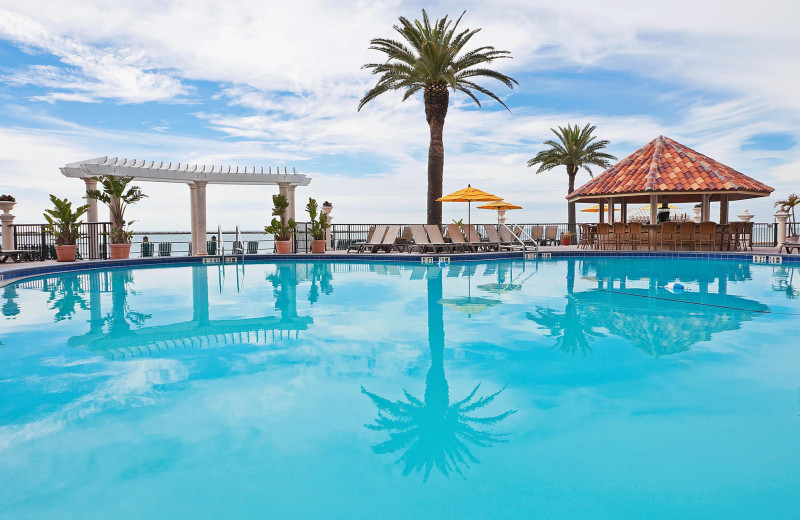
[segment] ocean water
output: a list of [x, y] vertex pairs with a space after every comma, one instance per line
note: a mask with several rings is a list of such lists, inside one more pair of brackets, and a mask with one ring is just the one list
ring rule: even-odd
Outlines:
[[[800, 486], [800, 364], [800, 271], [797, 267], [663, 259], [572, 259], [548, 261], [508, 261], [444, 267], [375, 262], [248, 263], [244, 265], [119, 269], [28, 280], [0, 289], [0, 512], [1, 518], [269, 518], [273, 519], [538, 518], [555, 519], [796, 518]], [[678, 279], [687, 290], [672, 292], [665, 285]]]

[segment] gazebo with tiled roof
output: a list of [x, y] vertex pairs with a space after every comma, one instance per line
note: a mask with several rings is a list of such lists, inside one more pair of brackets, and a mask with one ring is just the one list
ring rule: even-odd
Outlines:
[[660, 136], [605, 171], [567, 196], [569, 202], [596, 203], [601, 204], [600, 214], [602, 219], [604, 205], [609, 204], [613, 218], [613, 206], [619, 202], [622, 207], [622, 220], [626, 219], [627, 203], [649, 203], [651, 207], [651, 223], [656, 221], [657, 203], [662, 202], [699, 202], [701, 206], [701, 220], [709, 220], [710, 202], [720, 202], [720, 223], [728, 223], [728, 204], [732, 200], [769, 196], [773, 188], [695, 151], [665, 136]]

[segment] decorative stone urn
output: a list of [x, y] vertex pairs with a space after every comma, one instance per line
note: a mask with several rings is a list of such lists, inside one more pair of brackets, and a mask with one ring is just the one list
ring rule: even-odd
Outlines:
[[14, 201], [0, 201], [0, 210], [2, 210], [3, 214], [9, 214], [10, 212], [17, 203]]
[[743, 213], [738, 215], [738, 217], [741, 221], [746, 222], [750, 222], [754, 217], [754, 215], [750, 214], [748, 209], [745, 209]]

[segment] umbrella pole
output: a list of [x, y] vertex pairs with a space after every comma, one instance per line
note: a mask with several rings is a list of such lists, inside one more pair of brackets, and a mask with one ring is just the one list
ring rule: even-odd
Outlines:
[[469, 235], [469, 229], [471, 225], [471, 201], [468, 200], [468, 222], [467, 235]]

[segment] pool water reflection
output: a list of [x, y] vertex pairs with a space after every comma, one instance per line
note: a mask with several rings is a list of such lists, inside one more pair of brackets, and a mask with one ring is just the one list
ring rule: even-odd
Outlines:
[[[543, 262], [496, 262], [446, 267], [381, 263], [291, 263], [101, 271], [30, 280], [0, 289], [0, 509], [11, 518], [77, 517], [158, 518], [690, 518], [790, 518], [800, 482], [795, 468], [800, 460], [800, 353], [792, 340], [800, 314], [800, 278], [793, 267], [666, 260], [575, 259]], [[679, 278], [689, 290], [675, 295], [663, 286]]]

